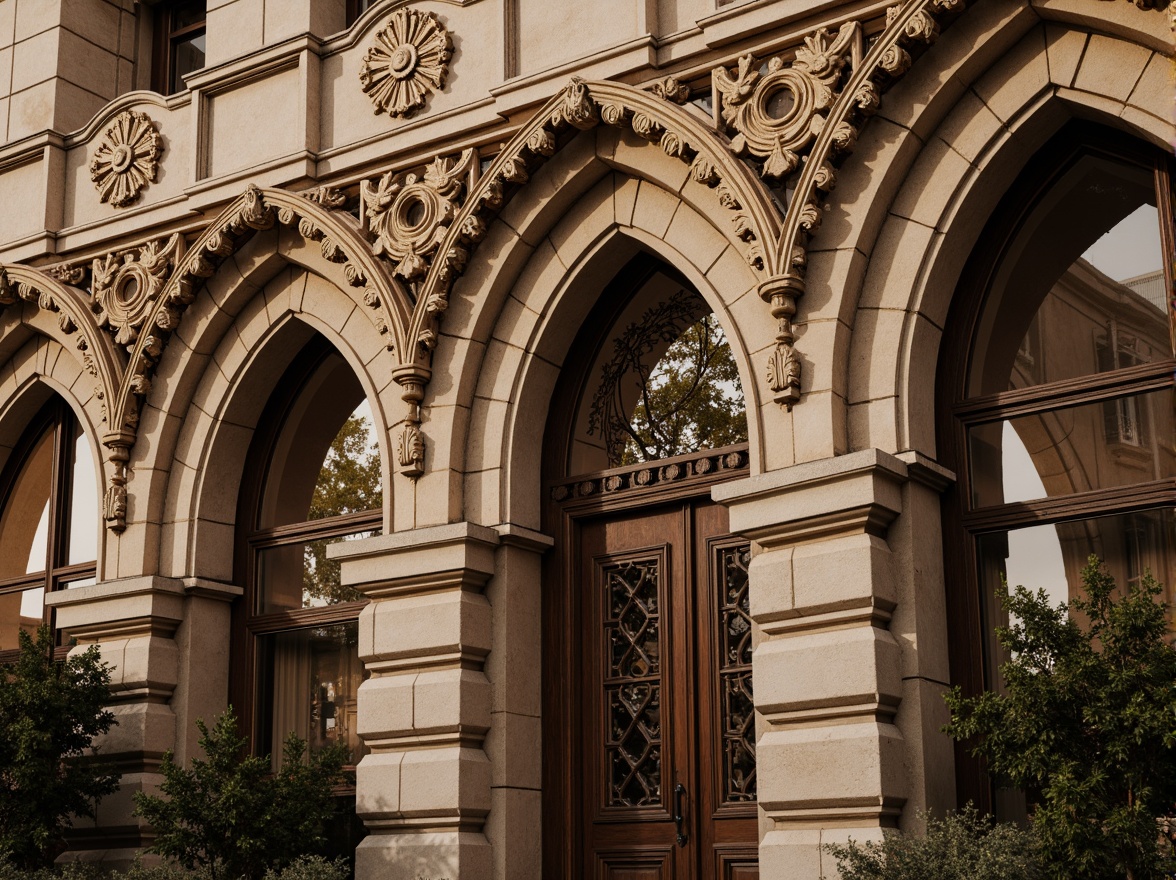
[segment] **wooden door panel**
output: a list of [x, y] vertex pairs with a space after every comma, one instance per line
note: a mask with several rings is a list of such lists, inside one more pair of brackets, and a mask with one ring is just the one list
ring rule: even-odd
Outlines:
[[658, 851], [647, 848], [634, 848], [633, 850], [618, 852], [598, 851], [594, 876], [596, 880], [674, 880], [673, 863], [673, 852], [669, 849]]

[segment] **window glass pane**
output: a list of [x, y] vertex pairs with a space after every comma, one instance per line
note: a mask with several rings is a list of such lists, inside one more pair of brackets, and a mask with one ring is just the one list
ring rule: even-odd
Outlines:
[[[616, 325], [620, 329], [597, 368], [597, 387], [592, 389], [582, 438], [578, 440], [577, 469], [590, 470], [636, 464], [747, 441], [746, 407], [735, 360], [722, 328], [699, 295], [680, 286], [673, 294], [637, 312], [639, 301], [622, 314]], [[589, 463], [601, 457], [596, 467]]]
[[358, 657], [358, 623], [350, 622], [262, 636], [258, 640], [259, 672], [258, 691], [261, 697], [258, 750], [275, 756], [275, 767], [280, 761], [283, 742], [290, 731], [307, 740], [311, 750], [316, 751], [330, 744], [341, 743], [350, 750], [350, 763], [355, 763], [366, 751], [356, 729], [356, 694], [365, 674]]
[[172, 81], [170, 85], [170, 90], [173, 94], [188, 88], [182, 77], [204, 67], [205, 61], [206, 36], [202, 33], [189, 39], [176, 42], [173, 46]]
[[22, 591], [0, 594], [0, 650], [14, 650], [19, 648], [18, 633], [23, 631], [35, 636], [36, 629], [44, 622], [44, 588], [35, 588]]
[[175, 3], [171, 7], [171, 28], [173, 32], [194, 24], [204, 23], [206, 16], [206, 0], [188, 0], [188, 2]]
[[288, 409], [268, 467], [258, 526], [264, 528], [307, 521], [344, 513], [381, 508], [382, 502], [381, 470], [372, 414], [362, 388], [351, 369], [341, 356], [332, 351], [305, 382], [301, 392]]
[[[981, 536], [977, 543], [982, 607], [986, 634], [1008, 622], [997, 600], [1002, 575], [1010, 586], [1022, 585], [1031, 590], [1045, 589], [1053, 604], [1069, 601], [1081, 588], [1080, 573], [1091, 554], [1097, 555], [1120, 586], [1136, 581], [1148, 570], [1164, 587], [1163, 599], [1171, 604], [1176, 596], [1173, 589], [1176, 578], [1176, 508], [1161, 508], [1141, 512], [1113, 515], [1048, 525], [1030, 526]], [[1001, 661], [991, 636], [987, 651], [987, 682], [998, 682], [997, 669]]]
[[969, 394], [986, 394], [1074, 378], [1171, 358], [1172, 352], [1162, 274], [1162, 258], [1153, 174], [1149, 169], [1086, 155], [1074, 163], [1030, 213], [993, 276], [988, 303], [979, 326], [969, 381]]
[[73, 442], [74, 446], [71, 478], [68, 565], [96, 560], [99, 522], [98, 489], [91, 446], [80, 426], [75, 428]]
[[0, 580], [46, 569], [49, 522], [49, 504], [53, 467], [53, 429], [48, 429], [37, 441], [31, 453], [18, 474], [0, 517]]
[[968, 429], [973, 506], [983, 506], [1053, 497], [1102, 488], [1111, 488], [1176, 476], [1176, 393], [1169, 389], [1011, 419]]
[[267, 548], [258, 551], [259, 614], [321, 607], [362, 600], [364, 596], [354, 589], [340, 585], [340, 567], [338, 562], [327, 558], [326, 549], [328, 545], [342, 541], [374, 536], [379, 530], [368, 530], [344, 536], [327, 538]]

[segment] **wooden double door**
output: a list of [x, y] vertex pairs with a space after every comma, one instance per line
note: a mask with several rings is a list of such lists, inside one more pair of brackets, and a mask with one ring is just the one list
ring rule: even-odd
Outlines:
[[568, 864], [576, 876], [600, 880], [744, 880], [758, 877], [754, 714], [751, 675], [752, 631], [748, 601], [749, 542], [728, 535], [727, 511], [704, 496], [632, 510], [581, 517], [567, 533], [576, 545], [565, 570], [571, 579], [567, 610], [571, 723], [578, 724], [569, 762], [573, 846]]

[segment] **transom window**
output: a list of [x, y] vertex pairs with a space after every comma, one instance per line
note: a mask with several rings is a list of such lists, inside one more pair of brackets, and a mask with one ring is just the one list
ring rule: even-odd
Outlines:
[[[1046, 590], [1055, 603], [1069, 601], [1081, 587], [1080, 572], [1091, 554], [1098, 556], [1121, 586], [1150, 572], [1165, 585], [1167, 602], [1176, 598], [1176, 401], [1172, 300], [1173, 231], [1170, 159], [1159, 152], [1087, 127], [1067, 128], [1029, 167], [991, 222], [966, 271], [961, 307], [973, 309], [970, 324], [952, 314], [962, 340], [944, 339], [944, 383], [953, 388], [943, 454], [959, 475], [958, 505], [946, 514], [947, 576], [967, 589], [954, 592], [956, 626], [974, 621], [982, 637], [960, 635], [953, 650], [953, 676], [972, 690], [1000, 687], [998, 668], [1005, 658], [991, 631], [1006, 622], [998, 598], [1002, 583]], [[1015, 816], [1015, 795], [997, 793], [996, 811]], [[950, 526], [960, 523], [969, 539], [957, 550]]]
[[44, 407], [26, 431], [0, 475], [0, 659], [18, 648], [18, 633], [22, 630], [31, 634], [43, 623], [51, 623], [51, 613], [44, 603], [45, 591], [93, 585], [95, 581], [99, 517], [98, 484], [92, 448], [71, 409], [57, 397]]

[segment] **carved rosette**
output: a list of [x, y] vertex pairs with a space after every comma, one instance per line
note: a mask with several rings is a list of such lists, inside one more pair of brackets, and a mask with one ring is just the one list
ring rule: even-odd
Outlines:
[[162, 151], [162, 139], [154, 123], [145, 113], [128, 110], [118, 114], [106, 131], [91, 160], [90, 167], [91, 176], [102, 202], [108, 202], [115, 207], [124, 207], [135, 202], [147, 184], [155, 181], [159, 157]]
[[423, 107], [428, 95], [443, 88], [447, 74], [452, 45], [450, 34], [435, 14], [401, 7], [394, 12], [387, 24], [376, 33], [374, 42], [365, 53], [360, 72], [360, 79], [363, 90], [372, 100], [378, 113], [385, 112], [394, 117], [410, 117]]
[[428, 260], [437, 250], [458, 210], [458, 198], [477, 159], [475, 151], [469, 148], [456, 160], [438, 157], [420, 177], [414, 173], [399, 176], [390, 172], [382, 176], [376, 184], [366, 181], [361, 184], [361, 204], [365, 226], [374, 237], [373, 254], [385, 256], [396, 263], [395, 274], [410, 281], [422, 277], [428, 269]]
[[118, 345], [132, 345], [138, 338], [140, 330], [150, 314], [167, 281], [170, 269], [183, 253], [183, 240], [179, 234], [174, 234], [166, 242], [155, 241], [120, 255], [110, 254], [103, 258], [94, 260], [92, 266], [92, 285], [93, 307], [100, 325], [112, 331]]

